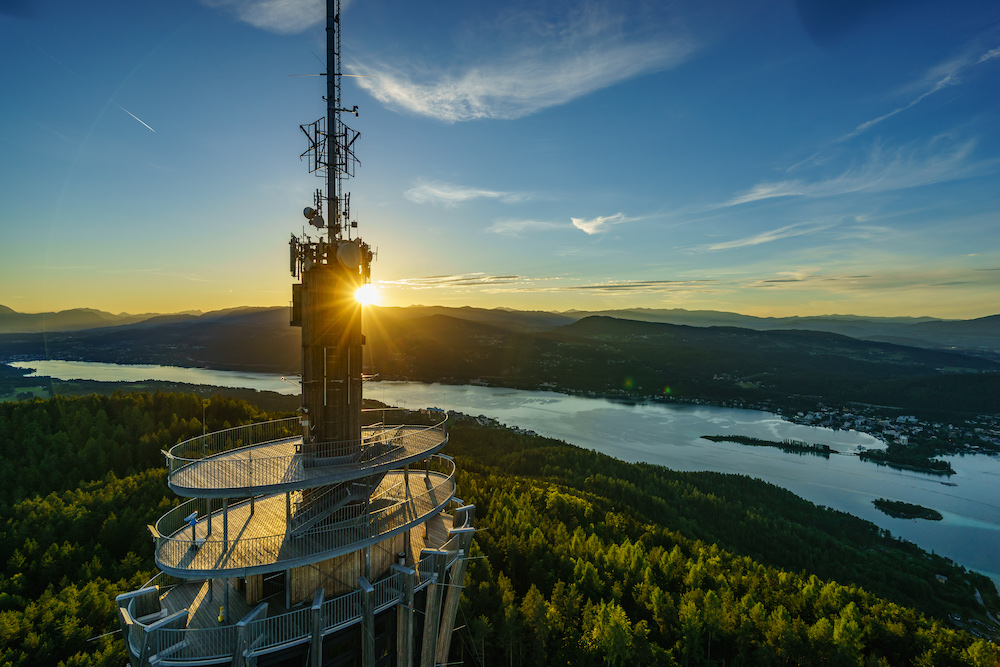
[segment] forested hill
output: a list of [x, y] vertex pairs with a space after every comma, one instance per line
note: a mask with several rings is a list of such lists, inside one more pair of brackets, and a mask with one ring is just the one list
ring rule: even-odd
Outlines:
[[[441, 315], [488, 324], [511, 331], [547, 331], [590, 316], [606, 316], [618, 319], [706, 327], [718, 326], [744, 328], [763, 331], [778, 330], [803, 330], [836, 333], [860, 339], [935, 349], [954, 350], [981, 355], [1000, 360], [1000, 314], [966, 320], [944, 320], [928, 317], [881, 317], [842, 315], [759, 317], [730, 312], [702, 310], [639, 308], [598, 311], [568, 311], [564, 312], [522, 311], [503, 308], [450, 307], [413, 305], [408, 307], [369, 307], [375, 317], [390, 320], [411, 320]], [[267, 311], [286, 313], [286, 308], [238, 308], [202, 313], [196, 311], [163, 315], [149, 313], [141, 315], [115, 314], [86, 308], [50, 313], [26, 314], [0, 305], [0, 333], [24, 334], [29, 333], [73, 331], [97, 328], [111, 328], [141, 322], [148, 328], [164, 325], [192, 325], [196, 331], [231, 316], [235, 317]], [[278, 319], [287, 320], [283, 314]]]
[[[677, 473], [655, 466], [627, 464], [562, 443], [459, 419], [446, 452], [458, 458], [460, 496], [477, 506], [477, 536], [451, 655], [469, 665], [710, 665], [997, 665], [999, 648], [959, 628], [990, 625], [974, 595], [977, 587], [992, 610], [1000, 603], [990, 580], [890, 538], [870, 523], [811, 505], [778, 488], [748, 478], [704, 473]], [[145, 527], [178, 501], [167, 489], [160, 450], [201, 432], [202, 398], [183, 394], [120, 394], [0, 404], [0, 665], [96, 665], [120, 667], [125, 662], [124, 643], [118, 634], [92, 639], [117, 628], [114, 595], [141, 586], [153, 573], [152, 547]], [[212, 397], [209, 421], [223, 426], [272, 418], [243, 401]]]
[[[902, 410], [994, 414], [1000, 389], [1000, 362], [956, 353], [867, 341], [819, 331], [762, 331], [732, 327], [698, 327], [626, 320], [596, 316], [544, 331], [528, 329], [546, 320], [542, 316], [516, 319], [516, 326], [454, 317], [440, 313], [416, 318], [406, 309], [382, 309], [366, 319], [365, 367], [382, 378], [454, 383], [482, 382], [496, 385], [589, 392], [642, 399], [665, 396], [812, 410], [819, 401], [833, 406], [856, 402], [897, 407]], [[63, 334], [0, 336], [0, 355], [129, 363], [150, 363], [297, 374], [301, 346], [298, 329], [288, 326], [286, 309], [261, 309]]]
[[903, 409], [991, 413], [998, 409], [994, 397], [1000, 393], [1000, 363], [959, 354], [859, 340], [840, 335], [807, 331], [759, 331], [728, 327], [696, 327], [592, 317], [546, 332], [512, 332], [488, 325], [438, 315], [405, 323], [385, 322], [369, 326], [366, 362], [384, 378], [459, 383], [478, 382], [523, 388], [551, 388], [641, 398], [664, 396], [722, 401], [771, 402], [775, 405], [812, 409], [818, 400], [840, 405], [851, 401], [899, 407]]

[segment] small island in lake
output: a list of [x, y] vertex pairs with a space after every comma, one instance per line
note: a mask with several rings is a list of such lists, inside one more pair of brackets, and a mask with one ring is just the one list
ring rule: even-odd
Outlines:
[[774, 447], [788, 453], [818, 455], [829, 459], [830, 453], [837, 453], [827, 445], [817, 445], [795, 440], [772, 441], [741, 435], [706, 435], [700, 437], [715, 442], [731, 442], [751, 446]]
[[899, 501], [893, 501], [881, 498], [872, 501], [875, 506], [884, 513], [894, 518], [913, 519], [922, 519], [935, 521], [939, 521], [944, 518], [938, 511], [918, 505]]
[[906, 448], [891, 444], [886, 450], [867, 450], [859, 453], [859, 458], [864, 461], [869, 461], [878, 465], [882, 465], [899, 470], [907, 470], [929, 474], [950, 476], [956, 473], [949, 462], [932, 458], [925, 452], [916, 448]]

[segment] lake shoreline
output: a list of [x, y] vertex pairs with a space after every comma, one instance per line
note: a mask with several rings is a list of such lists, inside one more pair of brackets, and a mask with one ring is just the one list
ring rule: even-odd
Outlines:
[[[995, 486], [1000, 477], [1000, 461], [995, 457], [949, 457], [958, 472], [946, 486], [935, 476], [863, 464], [856, 456], [812, 457], [791, 456], [776, 449], [724, 443], [708, 448], [700, 436], [706, 433], [739, 434], [777, 441], [788, 439], [825, 443], [843, 454], [884, 447], [884, 443], [864, 432], [797, 424], [786, 415], [702, 404], [624, 401], [576, 396], [550, 391], [532, 391], [471, 385], [452, 385], [384, 381], [366, 384], [365, 397], [410, 408], [437, 407], [473, 415], [486, 415], [508, 425], [516, 426], [627, 461], [651, 463], [680, 471], [702, 471], [746, 475], [780, 486], [807, 500], [868, 520], [900, 537], [991, 576], [1000, 586], [1000, 569], [993, 554], [1000, 553], [1000, 510], [992, 499]], [[930, 531], [913, 522], [890, 518], [870, 504], [873, 499], [886, 496], [938, 508], [946, 517]], [[233, 374], [214, 372], [220, 380], [233, 384]], [[108, 373], [120, 368], [104, 366]]]
[[[375, 382], [410, 382], [457, 387], [469, 386], [524, 391], [550, 391], [568, 396], [611, 401], [627, 405], [685, 406], [706, 406], [727, 409], [743, 409], [778, 415], [790, 422], [803, 425], [851, 430], [866, 433], [881, 441], [883, 447], [890, 444], [897, 438], [909, 438], [914, 442], [924, 439], [924, 433], [929, 432], [932, 424], [917, 420], [911, 415], [902, 415], [900, 409], [889, 406], [877, 406], [858, 403], [851, 410], [826, 407], [820, 402], [810, 411], [794, 410], [766, 401], [758, 403], [741, 400], [725, 401], [697, 398], [687, 398], [670, 395], [634, 395], [623, 389], [610, 392], [598, 392], [559, 386], [554, 383], [545, 382], [535, 386], [521, 385], [517, 383], [497, 384], [481, 378], [464, 383], [453, 383], [446, 379], [439, 379], [429, 383], [416, 379], [395, 378], [379, 380]], [[948, 435], [936, 440], [937, 455], [974, 454], [1000, 455], [1000, 441], [991, 443], [982, 440], [977, 434], [977, 425], [956, 417], [948, 427]], [[276, 378], [284, 376], [259, 369], [236, 369], [205, 367], [167, 366], [155, 364], [120, 364], [74, 360], [18, 359], [1, 361], [19, 368], [30, 366], [32, 362], [101, 365], [129, 368], [165, 368], [211, 376], [219, 373]], [[280, 393], [293, 393], [286, 388], [272, 389]], [[917, 472], [938, 473], [914, 468]], [[940, 429], [941, 424], [933, 424]], [[286, 377], [298, 377], [290, 374]]]

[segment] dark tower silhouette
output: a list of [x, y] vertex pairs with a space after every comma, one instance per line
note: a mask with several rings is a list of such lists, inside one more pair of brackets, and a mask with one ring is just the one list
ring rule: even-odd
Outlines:
[[407, 423], [389, 424], [385, 410], [362, 410], [362, 307], [355, 297], [357, 289], [370, 281], [371, 248], [356, 235], [344, 182], [357, 163], [353, 148], [359, 134], [343, 124], [340, 116], [359, 112], [341, 105], [339, 0], [327, 0], [327, 114], [304, 127], [310, 170], [326, 179], [305, 213], [318, 238], [291, 236], [290, 270], [301, 281], [292, 287], [291, 325], [302, 327], [302, 403], [299, 416], [212, 432], [177, 444], [166, 453], [170, 489], [188, 499], [150, 526], [159, 574], [140, 589], [116, 598], [131, 665], [385, 665], [429, 667], [447, 662], [476, 510], [455, 497], [455, 462], [439, 453], [449, 439], [445, 414], [405, 415]]

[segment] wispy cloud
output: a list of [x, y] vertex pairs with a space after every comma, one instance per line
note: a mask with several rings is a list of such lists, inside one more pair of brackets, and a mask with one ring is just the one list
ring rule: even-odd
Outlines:
[[611, 226], [646, 219], [652, 216], [626, 217], [624, 213], [620, 212], [609, 216], [601, 216], [591, 219], [570, 217], [570, 223], [565, 223], [527, 219], [505, 219], [496, 221], [486, 230], [490, 232], [505, 235], [515, 236], [534, 231], [569, 230], [576, 229], [584, 232], [588, 235], [594, 235], [608, 232]]
[[689, 275], [678, 279], [640, 279], [608, 278], [601, 280], [588, 280], [582, 276], [538, 277], [519, 275], [497, 275], [473, 273], [379, 281], [380, 287], [424, 291], [444, 295], [467, 295], [471, 293], [520, 295], [529, 294], [577, 295], [651, 297], [666, 295], [668, 299], [705, 297], [709, 295], [748, 294], [753, 291], [808, 295], [801, 298], [842, 299], [848, 304], [884, 292], [920, 293], [924, 290], [934, 290], [938, 295], [962, 294], [967, 290], [989, 290], [995, 287], [997, 267], [972, 268], [936, 265], [932, 262], [917, 268], [890, 263], [875, 267], [813, 265], [797, 267], [782, 271], [761, 270], [737, 271], [727, 276], [724, 272], [704, 278]]
[[998, 47], [990, 50], [985, 53], [977, 60], [977, 64], [979, 64], [992, 59], [1000, 57], [1000, 47]]
[[571, 218], [572, 225], [590, 235], [607, 232], [610, 226], [634, 221], [638, 218], [626, 218], [624, 214], [620, 212], [610, 216], [599, 216], [593, 219], [577, 218]]
[[625, 292], [660, 293], [682, 291], [699, 290], [716, 285], [716, 280], [611, 280], [607, 281], [577, 285], [555, 286], [549, 291], [578, 291], [616, 293]]
[[929, 88], [907, 103], [894, 109], [887, 113], [859, 124], [854, 130], [840, 138], [839, 141], [845, 141], [858, 135], [878, 124], [915, 106], [928, 97], [948, 87], [955, 85], [959, 82], [957, 72], [961, 69], [958, 63], [952, 62], [938, 68], [940, 76], [933, 82]]
[[477, 199], [492, 199], [507, 203], [515, 203], [529, 200], [533, 197], [527, 193], [499, 191], [465, 186], [441, 182], [426, 182], [418, 185], [406, 191], [403, 196], [416, 203], [432, 203], [450, 206]]
[[486, 231], [497, 234], [511, 236], [519, 236], [528, 232], [558, 230], [561, 229], [571, 229], [572, 225], [568, 223], [563, 223], [525, 219], [504, 219], [495, 221]]
[[961, 83], [961, 75], [971, 67], [1000, 56], [1000, 46], [982, 54], [978, 59], [968, 56], [961, 57], [936, 66], [929, 71], [921, 82], [915, 85], [917, 89], [922, 91], [907, 103], [894, 109], [887, 113], [859, 124], [854, 130], [840, 138], [839, 141], [844, 141], [852, 138], [880, 123], [915, 106], [928, 97], [944, 89]]
[[981, 269], [926, 267], [916, 270], [908, 268], [887, 267], [881, 270], [864, 273], [842, 273], [817, 269], [794, 272], [779, 272], [776, 276], [747, 279], [739, 282], [740, 289], [756, 288], [777, 289], [802, 289], [819, 290], [832, 293], [861, 292], [873, 294], [883, 291], [919, 291], [924, 289], [969, 286], [992, 287], [995, 283], [995, 276], [982, 275]]
[[351, 70], [366, 76], [357, 82], [378, 100], [390, 107], [449, 122], [483, 119], [513, 119], [523, 117], [549, 107], [560, 105], [592, 92], [640, 75], [674, 67], [687, 59], [695, 50], [694, 42], [683, 36], [629, 34], [622, 30], [621, 17], [597, 17], [583, 5], [573, 14], [562, 18], [559, 25], [546, 24], [544, 31], [511, 31], [500, 50], [479, 62], [451, 67], [423, 66], [411, 60], [398, 63], [352, 63]]
[[453, 288], [458, 287], [499, 285], [507, 285], [526, 281], [525, 276], [515, 275], [491, 275], [483, 273], [462, 274], [409, 278], [403, 278], [395, 280], [380, 280], [378, 285], [404, 287], [415, 289], [427, 289], [449, 287]]
[[977, 142], [970, 140], [938, 150], [942, 140], [932, 140], [924, 150], [907, 147], [889, 151], [878, 145], [872, 150], [863, 164], [848, 169], [834, 177], [816, 181], [794, 180], [761, 183], [724, 203], [711, 208], [721, 208], [781, 197], [829, 197], [852, 193], [871, 193], [911, 188], [966, 178], [982, 172], [988, 164], [969, 161]]
[[[206, 6], [222, 9], [239, 20], [264, 30], [282, 34], [291, 34], [300, 32], [320, 23], [326, 19], [325, 2], [321, 0], [200, 0]], [[347, 0], [342, 0], [342, 9], [348, 4]]]
[[611, 279], [595, 282], [553, 277], [533, 277], [518, 275], [495, 276], [482, 273], [465, 274], [416, 278], [406, 278], [390, 281], [379, 281], [380, 286], [389, 286], [421, 290], [436, 289], [448, 291], [463, 291], [474, 290], [492, 293], [555, 293], [562, 292], [609, 293], [672, 293], [690, 291], [703, 291], [714, 287], [718, 281], [707, 279], [681, 280], [643, 279]]
[[735, 240], [711, 244], [703, 248], [711, 251], [725, 250], [749, 246], [754, 246], [779, 240], [813, 233], [827, 229], [833, 226], [832, 224], [798, 223], [779, 228], [765, 231]]

